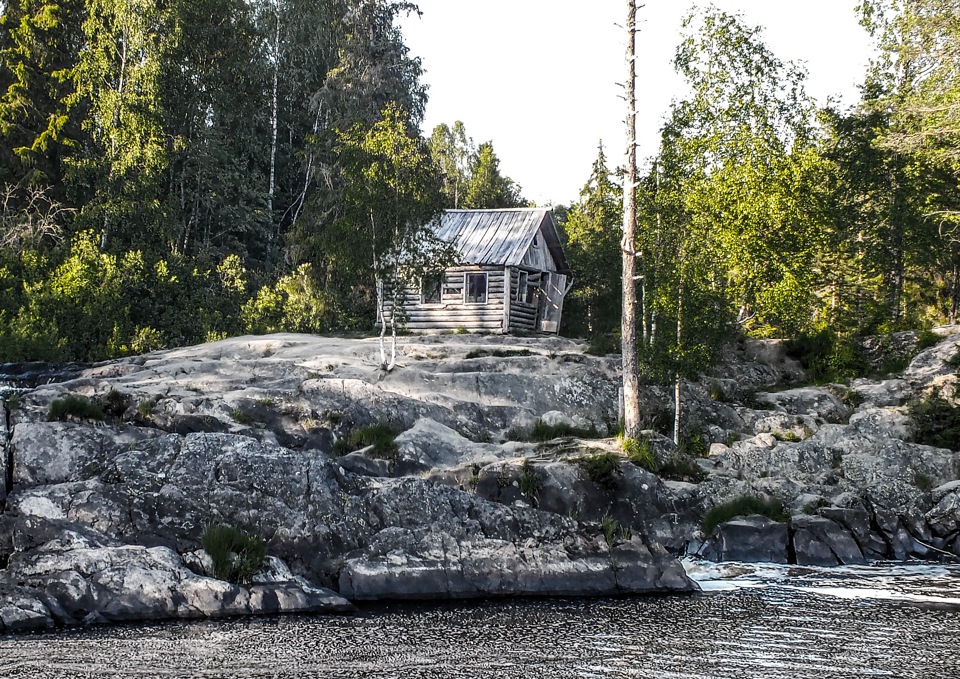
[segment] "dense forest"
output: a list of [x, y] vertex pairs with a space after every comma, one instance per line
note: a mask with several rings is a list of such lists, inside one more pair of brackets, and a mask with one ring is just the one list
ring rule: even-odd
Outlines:
[[90, 360], [209, 340], [245, 332], [368, 330], [374, 323], [374, 279], [402, 225], [430, 221], [444, 206], [489, 207], [520, 204], [519, 187], [501, 174], [491, 142], [475, 147], [460, 125], [438, 129], [428, 143], [418, 132], [427, 98], [419, 61], [408, 53], [396, 21], [416, 8], [412, 3], [382, 0], [12, 0], [0, 5], [0, 211], [0, 359]]
[[[217, 339], [238, 333], [367, 331], [373, 328], [376, 282], [397, 261], [396, 252], [445, 207], [476, 208], [526, 205], [519, 185], [502, 175], [492, 142], [474, 144], [461, 123], [437, 126], [427, 138], [419, 132], [427, 99], [419, 60], [409, 53], [396, 22], [416, 3], [382, 0], [0, 0], [0, 360], [92, 360]], [[778, 59], [763, 42], [762, 31], [713, 8], [694, 12], [684, 26], [673, 64], [690, 87], [665, 115], [660, 149], [637, 187], [639, 351], [649, 377], [695, 374], [711, 361], [721, 339], [746, 335], [802, 338], [825, 345], [832, 372], [843, 372], [845, 342], [858, 335], [956, 322], [960, 304], [960, 3], [956, 0], [875, 0], [857, 8], [881, 50], [864, 78], [861, 101], [848, 111], [818, 104], [805, 94], [803, 69]], [[599, 347], [620, 325], [621, 187], [602, 146], [577, 204], [556, 208], [576, 278], [562, 334], [593, 337]]]
[[[862, 25], [875, 39], [879, 53], [864, 76], [859, 103], [848, 110], [819, 105], [804, 92], [805, 70], [780, 60], [764, 43], [761, 30], [714, 8], [693, 12], [685, 22], [672, 64], [687, 83], [687, 95], [675, 100], [665, 117], [659, 150], [637, 188], [637, 235], [638, 337], [642, 373], [668, 383], [678, 376], [694, 377], [708, 365], [727, 337], [788, 337], [798, 353], [817, 360], [811, 367], [814, 379], [839, 379], [863, 370], [855, 337], [957, 322], [960, 302], [960, 4], [955, 0], [866, 0], [857, 7]], [[619, 328], [621, 188], [602, 146], [579, 200], [566, 214], [567, 250], [578, 278], [569, 310], [570, 332], [600, 337]]]

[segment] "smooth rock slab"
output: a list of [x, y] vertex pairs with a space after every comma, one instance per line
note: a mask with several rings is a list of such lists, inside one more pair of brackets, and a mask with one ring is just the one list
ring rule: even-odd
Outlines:
[[716, 549], [717, 560], [753, 562], [788, 563], [787, 551], [788, 531], [786, 524], [776, 522], [766, 517], [754, 515], [734, 519], [720, 525], [715, 536], [710, 539], [707, 549]]
[[685, 575], [678, 561], [654, 554], [637, 539], [608, 551], [603, 541], [573, 545], [573, 554], [559, 544], [515, 544], [505, 540], [459, 541], [433, 534], [415, 535], [408, 531], [385, 531], [391, 535], [381, 536], [368, 554], [350, 558], [340, 574], [339, 587], [341, 595], [353, 600], [394, 599], [439, 599], [513, 595], [597, 596], [658, 591], [690, 592], [696, 587]]
[[5, 575], [8, 580], [16, 580], [43, 592], [56, 603], [59, 614], [52, 612], [58, 623], [73, 624], [83, 621], [120, 621], [210, 617], [284, 612], [341, 613], [353, 610], [352, 605], [331, 591], [292, 583], [263, 584], [246, 587], [197, 575], [185, 567], [176, 552], [164, 547], [147, 548], [139, 546], [125, 545], [118, 547], [75, 549], [63, 552], [40, 552], [13, 555]]
[[792, 541], [797, 563], [801, 565], [822, 565], [831, 566], [841, 564], [864, 564], [866, 560], [857, 543], [846, 529], [826, 518], [813, 516], [796, 516], [791, 519]]

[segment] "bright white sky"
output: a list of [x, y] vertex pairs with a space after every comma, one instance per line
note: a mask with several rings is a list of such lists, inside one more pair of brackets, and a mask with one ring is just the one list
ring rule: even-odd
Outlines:
[[[620, 26], [625, 22], [627, 2], [613, 0], [416, 0], [424, 16], [404, 19], [402, 26], [411, 53], [421, 57], [430, 94], [423, 128], [426, 135], [438, 124], [462, 120], [475, 143], [492, 140], [502, 173], [521, 185], [524, 196], [542, 205], [574, 202], [588, 177], [601, 139], [612, 165], [623, 162], [625, 134], [621, 83], [625, 80], [625, 35]], [[805, 62], [809, 73], [806, 90], [822, 105], [832, 96], [848, 106], [856, 102], [870, 55], [870, 43], [854, 12], [858, 0], [714, 0], [713, 4], [724, 11], [741, 14], [748, 25], [764, 26], [764, 41], [781, 60]], [[640, 164], [657, 152], [659, 127], [671, 101], [683, 94], [683, 83], [669, 65], [680, 36], [681, 21], [693, 5], [690, 0], [648, 0], [638, 14], [641, 29], [638, 38], [638, 135]]]

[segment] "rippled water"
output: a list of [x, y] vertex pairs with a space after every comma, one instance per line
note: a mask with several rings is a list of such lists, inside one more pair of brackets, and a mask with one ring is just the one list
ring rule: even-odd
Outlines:
[[818, 569], [758, 566], [688, 564], [688, 569], [706, 590], [698, 596], [578, 600], [509, 600], [437, 605], [393, 604], [367, 608], [355, 617], [294, 617], [95, 628], [0, 639], [0, 677], [377, 677], [405, 679], [436, 677], [785, 677], [898, 677], [953, 678], [960, 676], [960, 567], [913, 567]]

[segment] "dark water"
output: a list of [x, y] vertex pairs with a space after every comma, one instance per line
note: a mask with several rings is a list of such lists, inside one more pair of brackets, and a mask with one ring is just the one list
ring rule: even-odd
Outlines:
[[692, 570], [707, 591], [697, 596], [586, 600], [507, 600], [448, 605], [397, 604], [367, 608], [355, 617], [293, 617], [98, 628], [0, 639], [0, 675], [7, 677], [379, 677], [403, 679], [434, 677], [712, 677], [724, 678], [887, 677], [960, 678], [960, 568], [928, 567], [826, 570], [693, 565]]

